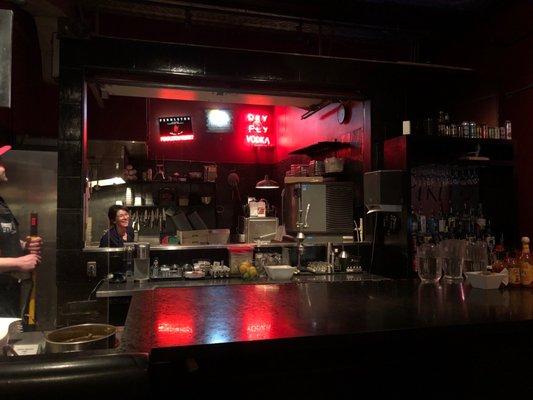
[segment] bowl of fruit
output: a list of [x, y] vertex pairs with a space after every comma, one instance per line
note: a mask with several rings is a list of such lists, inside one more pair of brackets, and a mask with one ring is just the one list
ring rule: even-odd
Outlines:
[[255, 266], [249, 261], [244, 261], [240, 263], [239, 268], [239, 272], [240, 274], [242, 279], [247, 280], [253, 280], [258, 278], [258, 272]]

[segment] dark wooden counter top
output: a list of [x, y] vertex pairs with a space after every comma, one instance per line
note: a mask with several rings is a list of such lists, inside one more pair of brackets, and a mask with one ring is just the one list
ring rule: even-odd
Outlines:
[[178, 288], [160, 288], [133, 294], [121, 347], [122, 351], [149, 352], [154, 387], [160, 396], [172, 390], [205, 399], [208, 395], [237, 394], [260, 398], [354, 398], [355, 393], [371, 392], [375, 398], [408, 395], [412, 398], [455, 398], [458, 394], [475, 398], [527, 393], [533, 390], [533, 381], [515, 379], [529, 369], [533, 354], [533, 290], [521, 289], [484, 290], [471, 288], [467, 283], [424, 285], [415, 280], [384, 281], [298, 282], [279, 284], [214, 286]]
[[524, 323], [533, 328], [533, 290], [487, 290], [475, 289], [466, 283], [443, 283], [436, 285], [423, 285], [411, 280], [400, 281], [303, 283], [221, 286], [182, 288], [159, 288], [150, 291], [134, 293], [127, 320], [122, 344], [123, 350], [149, 352], [154, 349], [166, 349], [190, 346], [342, 335], [356, 335], [443, 327], [468, 327], [512, 323]]

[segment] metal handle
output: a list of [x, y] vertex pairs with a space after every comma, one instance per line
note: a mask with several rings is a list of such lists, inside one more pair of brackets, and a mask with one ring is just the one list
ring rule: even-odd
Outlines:
[[308, 217], [310, 209], [310, 203], [307, 204], [307, 205], [305, 217], [304, 222], [304, 227], [307, 228], [308, 226]]

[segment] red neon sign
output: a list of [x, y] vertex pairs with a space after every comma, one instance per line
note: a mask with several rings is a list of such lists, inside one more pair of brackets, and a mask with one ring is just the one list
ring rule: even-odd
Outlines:
[[247, 127], [246, 143], [255, 146], [270, 146], [271, 142], [269, 136], [268, 136], [270, 128], [270, 119], [268, 114], [249, 113], [246, 115]]
[[189, 135], [173, 136], [161, 136], [160, 139], [161, 142], [170, 142], [183, 141], [187, 141], [194, 140], [194, 135], [192, 134], [187, 134]]

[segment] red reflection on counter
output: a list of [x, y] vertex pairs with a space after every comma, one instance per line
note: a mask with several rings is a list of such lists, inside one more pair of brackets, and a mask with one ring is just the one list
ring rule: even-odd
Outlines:
[[188, 315], [181, 315], [179, 316], [173, 316], [166, 319], [161, 319], [156, 322], [155, 337], [156, 342], [161, 346], [181, 345], [192, 344], [194, 340], [194, 319]]
[[242, 317], [243, 325], [243, 330], [242, 335], [245, 340], [263, 340], [272, 338], [272, 313], [268, 310], [263, 309], [257, 311], [250, 308], [245, 311]]

